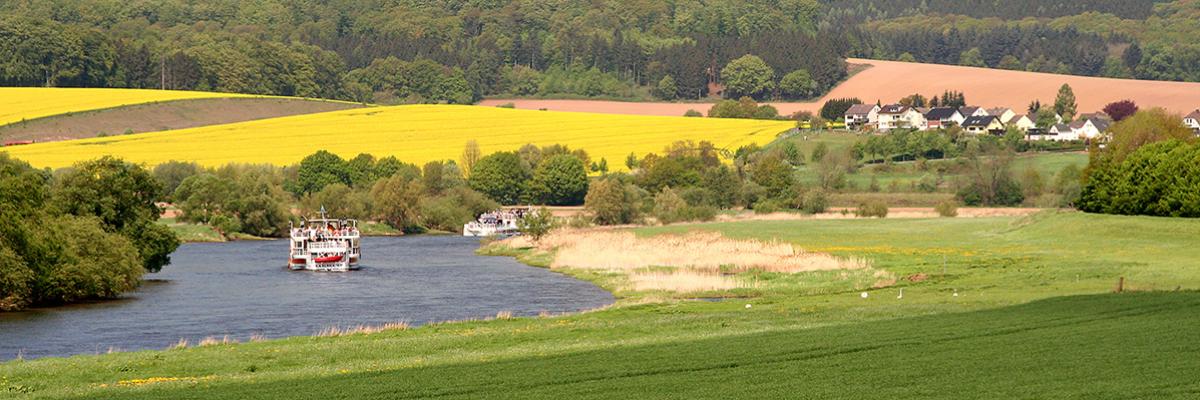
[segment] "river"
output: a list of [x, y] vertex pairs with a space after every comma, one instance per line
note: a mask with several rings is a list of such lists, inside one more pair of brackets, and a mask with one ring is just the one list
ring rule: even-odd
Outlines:
[[504, 310], [520, 316], [580, 311], [611, 304], [614, 299], [609, 293], [589, 283], [544, 269], [525, 266], [508, 257], [475, 256], [478, 240], [449, 236], [365, 237], [361, 270], [344, 273], [292, 272], [284, 268], [288, 243], [281, 241], [254, 241], [184, 244], [172, 256], [172, 263], [158, 273], [145, 275], [142, 287], [117, 300], [0, 314], [0, 360], [100, 353], [115, 350], [163, 349], [185, 338], [193, 344], [208, 336], [246, 341], [253, 335], [273, 338], [314, 334], [330, 326], [345, 327], [403, 321], [415, 326], [432, 322], [491, 317]]

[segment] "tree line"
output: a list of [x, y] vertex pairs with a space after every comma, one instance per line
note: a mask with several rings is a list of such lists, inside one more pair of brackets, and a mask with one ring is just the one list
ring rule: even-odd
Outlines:
[[440, 102], [465, 103], [490, 95], [637, 97], [639, 87], [655, 87], [668, 75], [678, 83], [671, 97], [695, 98], [707, 95], [707, 83], [719, 81], [719, 67], [750, 52], [763, 57], [780, 75], [806, 69], [822, 91], [843, 78], [841, 35], [816, 30], [817, 4], [813, 1], [684, 1], [668, 3], [648, 1], [565, 2], [551, 9], [531, 0], [484, 2], [448, 1], [436, 6], [422, 3], [363, 0], [340, 2], [199, 2], [164, 0], [151, 7], [145, 3], [108, 0], [49, 2], [22, 0], [0, 3], [0, 55], [8, 61], [0, 65], [0, 85], [165, 88], [316, 97], [385, 103]]

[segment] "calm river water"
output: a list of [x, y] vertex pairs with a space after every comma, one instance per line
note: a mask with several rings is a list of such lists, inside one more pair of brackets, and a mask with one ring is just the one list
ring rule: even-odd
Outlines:
[[12, 313], [0, 313], [0, 360], [80, 354], [101, 353], [111, 348], [122, 350], [163, 349], [185, 337], [193, 344], [206, 336], [229, 336], [244, 342], [254, 333], [270, 338], [313, 334], [329, 326], [379, 325], [400, 320], [415, 325], [431, 322], [495, 316], [500, 311], [510, 311], [517, 316], [585, 310], [610, 304], [614, 297], [594, 285], [540, 268], [525, 266], [508, 257], [486, 257], [474, 255], [478, 240], [441, 235], [397, 238], [364, 238], [362, 270], [345, 273], [292, 272], [285, 269], [286, 241], [253, 241], [207, 244], [184, 244], [172, 256], [172, 263], [157, 274], [146, 274], [144, 286], [120, 300]]

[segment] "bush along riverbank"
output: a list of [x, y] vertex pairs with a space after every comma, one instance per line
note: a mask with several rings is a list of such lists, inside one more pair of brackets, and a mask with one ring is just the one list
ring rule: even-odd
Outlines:
[[155, 223], [160, 211], [152, 196], [161, 189], [149, 172], [138, 166], [107, 157], [78, 164], [73, 168], [53, 175], [0, 153], [0, 311], [18, 310], [32, 306], [41, 306], [115, 297], [138, 286], [143, 273], [158, 271], [170, 262], [170, 255], [180, 242], [167, 227]]

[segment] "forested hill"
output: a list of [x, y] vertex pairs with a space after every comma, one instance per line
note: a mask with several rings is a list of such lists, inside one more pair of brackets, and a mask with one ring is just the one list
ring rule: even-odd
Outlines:
[[835, 19], [850, 17], [860, 20], [871, 19], [881, 19], [926, 14], [961, 15], [979, 18], [1022, 19], [1027, 17], [1048, 18], [1074, 15], [1090, 12], [1110, 14], [1129, 19], [1145, 19], [1152, 14], [1154, 4], [1163, 0], [967, 0], [825, 0], [831, 12], [827, 14]]
[[636, 97], [641, 87], [670, 75], [676, 83], [672, 97], [707, 96], [709, 78], [717, 79], [716, 70], [732, 59], [750, 53], [760, 54], [780, 77], [799, 68], [809, 72], [818, 90], [828, 89], [845, 76], [843, 36], [816, 31], [819, 6], [814, 0], [720, 0], [663, 2], [655, 0], [552, 1], [536, 0], [337, 0], [213, 0], [7, 0], [0, 5], [0, 85], [157, 87], [322, 97], [381, 102], [468, 102], [491, 94]]
[[[760, 99], [799, 99], [817, 97], [846, 77], [844, 58], [848, 56], [1077, 74], [1164, 80], [1200, 80], [1200, 7], [1198, 1], [1106, 0], [993, 1], [988, 0], [389, 0], [8, 0], [0, 2], [0, 85], [165, 88], [317, 97], [379, 103], [472, 102], [484, 96], [588, 97], [631, 99], [696, 99], [737, 78], [745, 90], [725, 91], [727, 97], [748, 93]], [[729, 62], [747, 54], [759, 57], [727, 70]]]

